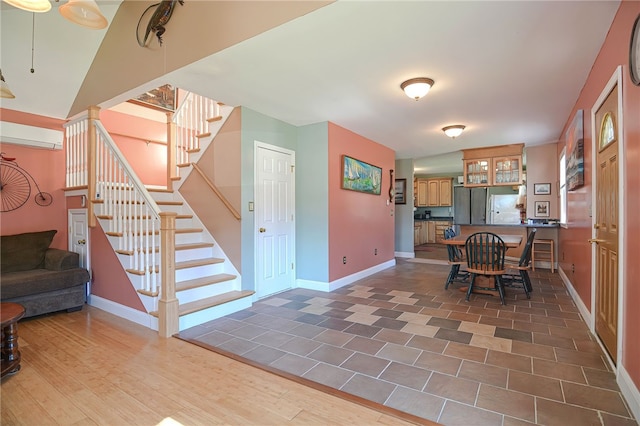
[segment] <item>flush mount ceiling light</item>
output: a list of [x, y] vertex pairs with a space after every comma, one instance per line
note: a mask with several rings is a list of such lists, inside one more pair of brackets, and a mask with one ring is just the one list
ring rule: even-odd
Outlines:
[[1, 70], [0, 71], [0, 80], [1, 85], [0, 90], [0, 97], [3, 98], [13, 99], [16, 97], [15, 96], [9, 88], [3, 77]]
[[433, 79], [422, 77], [414, 78], [403, 82], [400, 86], [407, 96], [413, 99], [418, 100], [427, 94], [434, 83]]
[[106, 27], [108, 23], [106, 18], [102, 14], [94, 0], [70, 0], [65, 4], [59, 7], [59, 12], [63, 17], [70, 21], [85, 27], [93, 29], [102, 29]]
[[462, 125], [450, 125], [452, 126], [447, 126], [443, 128], [442, 129], [445, 134], [449, 137], [454, 138], [458, 137], [462, 133], [466, 126]]
[[48, 12], [51, 8], [51, 4], [49, 0], [4, 0], [6, 3], [23, 10], [34, 12]]

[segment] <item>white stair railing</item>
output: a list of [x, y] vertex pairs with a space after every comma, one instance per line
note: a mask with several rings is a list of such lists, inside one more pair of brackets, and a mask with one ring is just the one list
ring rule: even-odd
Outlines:
[[118, 250], [128, 253], [132, 256], [131, 268], [126, 271], [142, 276], [141, 292], [154, 296], [159, 295], [160, 279], [160, 262], [162, 258], [160, 243], [160, 209], [133, 170], [100, 121], [95, 121], [97, 134], [96, 143], [96, 198], [102, 202], [102, 213], [110, 217], [110, 229], [106, 230], [107, 235], [118, 235]]
[[67, 188], [71, 188], [87, 186], [87, 157], [88, 135], [87, 129], [88, 123], [87, 115], [64, 124], [66, 141], [66, 180], [65, 184]]
[[[189, 163], [189, 153], [200, 148], [198, 136], [209, 132], [207, 119], [211, 119], [220, 116], [220, 104], [214, 100], [189, 92], [174, 114], [173, 120], [176, 126], [176, 166], [187, 164]], [[179, 172], [176, 170], [176, 177]]]

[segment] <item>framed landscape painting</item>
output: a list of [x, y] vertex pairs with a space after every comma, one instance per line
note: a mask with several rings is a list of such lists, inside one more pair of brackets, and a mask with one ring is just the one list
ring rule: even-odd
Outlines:
[[342, 159], [342, 176], [343, 174], [342, 185], [343, 189], [356, 191], [376, 195], [381, 195], [381, 190], [382, 170], [381, 168], [353, 158], [343, 154]]
[[584, 185], [584, 147], [583, 124], [583, 110], [578, 110], [571, 124], [568, 128], [565, 137], [567, 158], [566, 163], [566, 183], [568, 192], [574, 190]]

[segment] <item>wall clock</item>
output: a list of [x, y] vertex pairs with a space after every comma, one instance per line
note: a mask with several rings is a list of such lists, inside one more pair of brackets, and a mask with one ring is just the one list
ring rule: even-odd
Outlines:
[[640, 85], [640, 15], [636, 18], [631, 34], [630, 48], [629, 59], [629, 63], [630, 75], [632, 82], [636, 85]]

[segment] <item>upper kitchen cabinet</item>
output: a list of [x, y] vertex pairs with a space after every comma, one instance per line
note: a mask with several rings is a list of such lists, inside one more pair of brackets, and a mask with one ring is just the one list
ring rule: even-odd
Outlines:
[[415, 200], [414, 207], [424, 207], [428, 206], [428, 184], [427, 179], [417, 178], [419, 179], [415, 179], [414, 188]]
[[427, 180], [428, 191], [427, 206], [432, 207], [446, 206], [448, 207], [452, 206], [452, 178], [432, 178]]
[[524, 144], [514, 144], [510, 145], [474, 149], [463, 150], [464, 174], [464, 186], [468, 187], [487, 186], [508, 186], [519, 185], [523, 182], [522, 161], [522, 156]]

